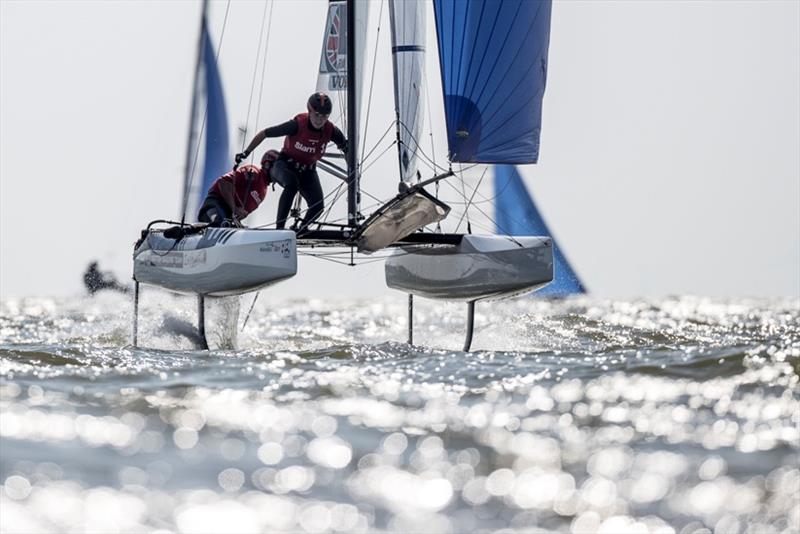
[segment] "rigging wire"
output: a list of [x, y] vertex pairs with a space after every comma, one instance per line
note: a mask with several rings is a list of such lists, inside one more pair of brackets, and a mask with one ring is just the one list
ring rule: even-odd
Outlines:
[[325, 221], [327, 221], [333, 208], [344, 193], [344, 189], [345, 183], [341, 182], [336, 188], [334, 192], [334, 197], [323, 214], [320, 218]]
[[[487, 219], [491, 222], [494, 228], [498, 228], [497, 224], [496, 219], [492, 217], [479, 207], [475, 206], [475, 210], [476, 209]], [[505, 236], [511, 239], [516, 243], [521, 246], [521, 244], [510, 234], [506, 233]], [[446, 184], [455, 189], [455, 186], [449, 183]], [[479, 183], [473, 191], [477, 191]], [[473, 204], [469, 203], [466, 209], [469, 209], [469, 205]], [[489, 231], [493, 231], [491, 228]], [[474, 197], [475, 192], [472, 196]]]
[[395, 140], [387, 146], [381, 153], [376, 156], [375, 160], [368, 165], [362, 169], [362, 173], [368, 169], [373, 165], [389, 150], [395, 145], [397, 144], [397, 140]]
[[[380, 35], [382, 19], [382, 15], [385, 2], [386, 1], [382, 0], [379, 14], [375, 45], [375, 49], [373, 53], [373, 63], [370, 83], [370, 87], [367, 105], [367, 109], [365, 119], [365, 125], [362, 134], [362, 154], [364, 154], [366, 143], [372, 99], [374, 85], [376, 66], [378, 51], [378, 46]], [[365, 157], [363, 157], [359, 163], [359, 167], [362, 167], [364, 162]]]
[[[247, 134], [253, 94], [254, 93], [256, 76], [258, 69], [259, 57], [261, 50], [261, 45], [264, 35], [264, 27], [267, 16], [267, 4], [270, 4], [269, 22], [267, 29], [266, 41], [264, 45], [263, 63], [262, 63], [258, 102], [254, 124], [256, 129], [258, 124], [263, 96], [263, 91], [267, 60], [267, 55], [269, 44], [269, 37], [271, 32], [272, 12], [274, 5], [274, 0], [270, 3], [265, 0], [258, 46], [257, 56], [254, 64], [253, 79], [251, 83], [251, 87], [244, 135], [242, 141], [242, 150], [244, 150], [247, 139]], [[242, 331], [247, 323], [260, 293], [260, 291], [255, 294], [247, 315], [242, 326]], [[255, 155], [251, 154], [251, 164]]]
[[448, 200], [448, 204], [465, 205], [479, 205], [483, 204], [490, 203], [496, 199], [503, 194], [503, 192], [507, 189], [511, 182], [509, 179], [498, 192], [491, 197], [487, 197], [478, 191], [477, 195], [481, 200], [471, 202], [463, 202]]
[[[324, 205], [325, 201], [329, 199], [332, 196], [337, 195], [335, 199], [330, 203], [329, 210], [334, 206], [339, 197], [341, 191], [345, 184], [343, 181], [335, 190], [324, 196], [322, 200]], [[382, 205], [384, 202], [380, 199], [364, 191], [361, 192], [375, 201], [376, 201], [376, 204], [371, 205], [366, 209], [371, 209], [372, 207]], [[345, 220], [347, 219], [340, 218], [340, 219], [330, 220], [324, 219], [326, 220], [315, 221], [312, 225], [318, 222], [331, 223]], [[265, 228], [271, 226], [278, 221], [271, 221], [267, 223], [253, 228]], [[305, 210], [300, 211], [301, 216], [305, 214], [308, 209], [308, 206]]]
[[380, 138], [374, 145], [370, 150], [370, 152], [362, 158], [360, 165], [363, 165], [366, 161], [378, 147], [385, 137], [391, 132], [392, 128], [396, 123], [398, 121], [394, 120], [390, 124], [384, 133]]
[[310, 254], [304, 252], [300, 252], [298, 249], [298, 255], [309, 256], [316, 257], [316, 258], [328, 261], [342, 265], [350, 265], [349, 261], [336, 260], [336, 259], [320, 256], [314, 256]]
[[[401, 124], [406, 130], [416, 145], [419, 149], [419, 152], [422, 156], [428, 163], [426, 164], [428, 167], [433, 169], [435, 174], [437, 169], [441, 171], [445, 171], [448, 169], [435, 163], [435, 151], [434, 154], [434, 159], [431, 159], [424, 151], [420, 142], [414, 135], [405, 125], [401, 123]], [[464, 170], [468, 170], [476, 165], [471, 165]], [[431, 134], [432, 137], [432, 131]]]
[[273, 19], [274, 0], [270, 2], [269, 24], [268, 22], [266, 41], [264, 47], [264, 51], [259, 92], [258, 103], [256, 113], [255, 122], [257, 125], [260, 117], [260, 111], [263, 100], [263, 92], [266, 68], [271, 31], [271, 26]]
[[[456, 233], [459, 227], [465, 216], [467, 220], [468, 228], [471, 227], [471, 222], [469, 216], [469, 209], [473, 202], [474, 197], [478, 190], [484, 178], [488, 168], [485, 168], [478, 182], [473, 190], [472, 194], [466, 204], [465, 209], [460, 218], [456, 227]], [[462, 190], [466, 200], [465, 185], [462, 172], [461, 180]]]
[[[456, 227], [456, 232], [457, 232], [463, 219], [463, 215], [466, 215], [468, 233], [471, 233], [471, 224], [469, 216], [469, 203], [471, 203], [471, 199], [470, 199], [465, 209], [464, 213], [458, 223]], [[466, 188], [463, 175], [463, 165], [459, 164], [459, 176], [464, 197], [466, 200]], [[484, 169], [484, 176], [486, 171]], [[482, 182], [483, 177], [482, 175], [481, 180]], [[475, 189], [477, 190], [477, 184]], [[474, 197], [474, 191], [473, 194]]]
[[[248, 100], [248, 105], [246, 115], [245, 127], [240, 152], [244, 150], [247, 140], [247, 133], [249, 129], [250, 114], [251, 114], [253, 98], [255, 90], [257, 71], [258, 73], [259, 62], [261, 51], [261, 47], [264, 36], [264, 30], [266, 23], [266, 19], [268, 2], [265, 0], [262, 16], [261, 26], [259, 34], [259, 40], [257, 48], [257, 53], [254, 64], [250, 93]], [[263, 74], [262, 76], [262, 85], [263, 83]]]

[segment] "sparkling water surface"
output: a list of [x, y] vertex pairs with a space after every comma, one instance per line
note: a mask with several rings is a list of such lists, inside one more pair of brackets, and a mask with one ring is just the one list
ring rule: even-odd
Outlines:
[[270, 300], [265, 291], [242, 329], [252, 297], [243, 297], [236, 327], [231, 302], [214, 302], [209, 313], [210, 352], [195, 349], [193, 300], [150, 291], [142, 301], [139, 348], [131, 347], [131, 299], [110, 293], [91, 299], [24, 299], [0, 301], [0, 531], [10, 533], [53, 532], [253, 533], [258, 532], [519, 532], [800, 533], [800, 303], [796, 300], [719, 300], [692, 298], [616, 301], [581, 298], [554, 301], [527, 299], [478, 304], [473, 352], [462, 352], [466, 306], [417, 300], [414, 347], [406, 344], [406, 301], [403, 297], [376, 301]]

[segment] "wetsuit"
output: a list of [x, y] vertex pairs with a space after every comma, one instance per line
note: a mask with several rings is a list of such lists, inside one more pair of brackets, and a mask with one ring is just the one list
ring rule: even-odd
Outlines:
[[316, 168], [316, 163], [323, 155], [328, 142], [333, 141], [343, 152], [346, 147], [346, 140], [343, 133], [329, 121], [320, 129], [315, 129], [309, 119], [307, 113], [301, 113], [291, 120], [263, 131], [264, 137], [286, 137], [278, 161], [273, 164], [270, 171], [271, 179], [280, 184], [283, 188], [278, 207], [276, 227], [280, 229], [284, 228], [296, 194], [300, 193], [308, 207], [300, 227], [306, 227], [320, 216], [324, 208], [323, 194]]
[[199, 222], [206, 222], [213, 227], [230, 225], [234, 215], [239, 220], [244, 219], [260, 205], [266, 195], [269, 179], [267, 172], [254, 165], [243, 165], [236, 170], [227, 173], [216, 180], [211, 187], [199, 211], [198, 218]]

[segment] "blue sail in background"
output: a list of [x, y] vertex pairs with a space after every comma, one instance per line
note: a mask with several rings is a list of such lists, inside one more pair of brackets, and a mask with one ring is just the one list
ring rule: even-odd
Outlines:
[[561, 296], [586, 292], [584, 286], [569, 264], [548, 228], [526, 188], [517, 169], [512, 165], [495, 165], [494, 181], [496, 214], [496, 229], [499, 234], [524, 236], [522, 235], [551, 236], [554, 249], [554, 280], [535, 294], [540, 295]]
[[232, 166], [228, 143], [228, 125], [223, 90], [215, 53], [208, 30], [207, 24], [204, 18], [203, 25], [202, 48], [204, 76], [206, 95], [205, 154], [205, 159], [202, 172], [202, 184], [198, 192], [199, 197], [198, 201], [201, 202], [214, 181], [221, 175], [229, 171]]
[[435, 11], [450, 160], [454, 162], [487, 163], [536, 163], [538, 159], [543, 94], [545, 88], [550, 27], [551, 0], [434, 0]]
[[209, 189], [215, 180], [230, 169], [232, 165], [229, 150], [228, 125], [222, 84], [215, 51], [210, 37], [206, 16], [208, 2], [204, 2], [201, 18], [197, 60], [192, 99], [182, 202], [182, 221], [188, 216], [193, 220]]

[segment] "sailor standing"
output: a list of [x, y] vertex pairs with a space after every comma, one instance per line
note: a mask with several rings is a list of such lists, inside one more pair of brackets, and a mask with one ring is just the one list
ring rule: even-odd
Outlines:
[[320, 216], [324, 208], [323, 194], [316, 168], [316, 162], [323, 156], [327, 143], [333, 141], [343, 153], [347, 151], [347, 141], [343, 133], [328, 119], [332, 110], [331, 98], [324, 93], [313, 93], [308, 100], [306, 113], [299, 114], [289, 121], [263, 130], [256, 135], [244, 151], [234, 156], [237, 167], [266, 138], [285, 136], [284, 144], [277, 161], [271, 166], [270, 177], [284, 188], [278, 206], [276, 227], [280, 230], [284, 228], [295, 197], [298, 191], [309, 207], [301, 223], [300, 229], [305, 229]]

